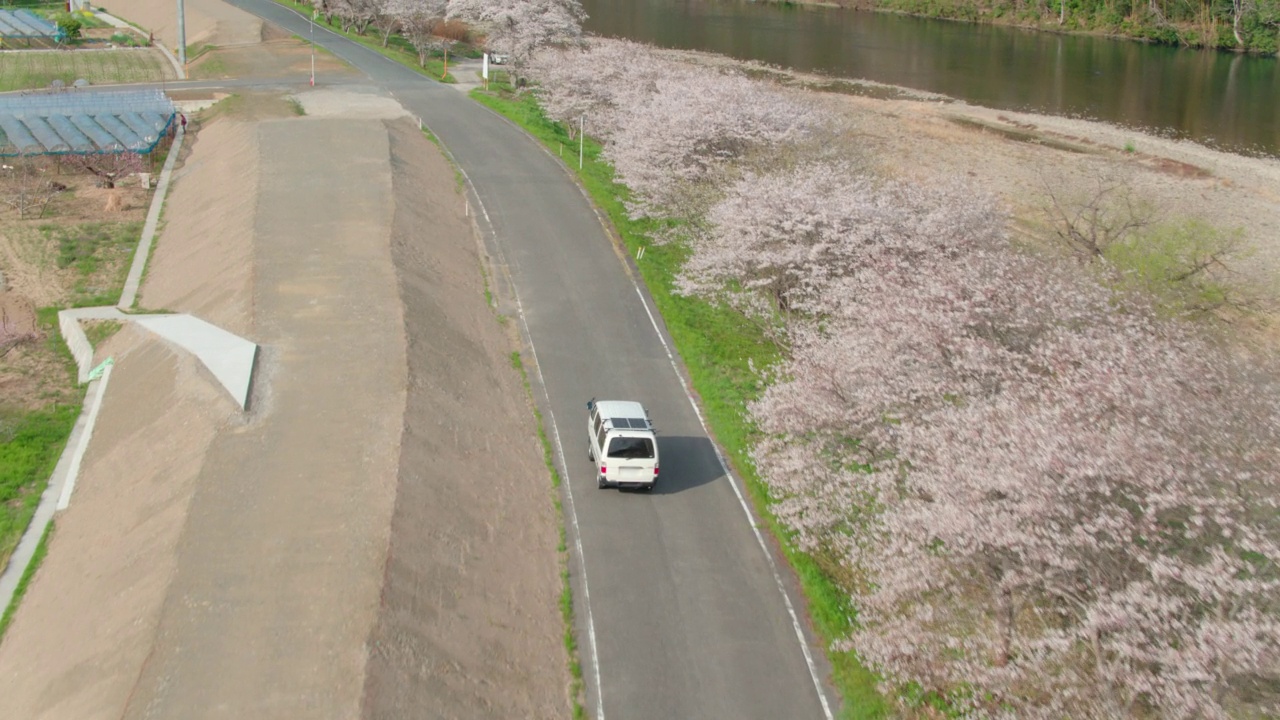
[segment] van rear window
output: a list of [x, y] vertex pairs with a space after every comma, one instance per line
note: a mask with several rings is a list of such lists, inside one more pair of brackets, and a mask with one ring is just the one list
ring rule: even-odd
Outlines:
[[625, 459], [654, 459], [654, 446], [652, 438], [636, 437], [615, 437], [610, 442], [607, 454], [609, 457]]

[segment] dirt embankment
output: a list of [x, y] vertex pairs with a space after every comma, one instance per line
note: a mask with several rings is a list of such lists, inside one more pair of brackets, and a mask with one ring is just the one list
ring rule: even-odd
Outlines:
[[[258, 138], [252, 123], [232, 118], [211, 123], [189, 136], [183, 164], [174, 174], [174, 189], [165, 205], [163, 240], [157, 245], [147, 269], [147, 277], [138, 302], [142, 308], [188, 312], [236, 334], [247, 334], [252, 324], [253, 227], [259, 181], [258, 162], [259, 153]], [[200, 282], [192, 281], [198, 269]]]
[[[194, 49], [203, 44], [226, 45], [257, 43], [262, 39], [263, 23], [259, 18], [218, 0], [187, 0], [184, 4], [186, 41], [189, 48]], [[177, 47], [177, 19], [174, 3], [169, 0], [112, 0], [102, 5], [109, 13], [129, 21], [154, 33], [156, 40], [170, 48]]]
[[[99, 349], [117, 361], [71, 507], [58, 517], [50, 550], [0, 648], [0, 718], [85, 720], [127, 717], [563, 717], [569, 714], [569, 681], [559, 608], [560, 577], [551, 489], [519, 375], [510, 365], [511, 339], [485, 304], [476, 243], [452, 169], [416, 126], [382, 98], [321, 90], [300, 119], [281, 98], [244, 98], [212, 122], [201, 122], [174, 181], [142, 298], [144, 306], [194, 313], [264, 344], [251, 413], [245, 417], [194, 358], [128, 326]], [[310, 149], [326, 142], [350, 152], [317, 154]]]
[[[205, 454], [216, 436], [235, 415], [235, 405], [194, 358], [137, 329], [126, 327], [98, 350], [99, 359], [112, 355], [116, 363], [70, 508], [58, 516], [49, 551], [0, 647], [0, 718], [118, 718], [133, 692], [139, 671], [154, 648], [158, 618], [178, 562], [177, 550]], [[167, 203], [170, 225], [159, 239], [143, 294], [154, 306], [244, 322], [250, 298], [238, 272], [214, 262], [199, 248], [212, 241], [221, 242], [211, 252], [237, 258], [252, 251], [253, 179], [257, 175], [252, 126], [230, 121], [209, 126], [200, 151], [191, 152]], [[187, 215], [222, 220], [200, 233], [180, 218]], [[156, 291], [172, 285], [186, 289], [182, 296], [159, 296]]]
[[378, 624], [371, 640], [364, 710], [365, 718], [472, 717], [560, 718], [569, 716], [568, 676], [557, 604], [560, 587], [551, 488], [521, 380], [510, 364], [511, 341], [486, 305], [477, 250], [449, 164], [408, 120], [390, 125], [396, 204], [392, 250], [397, 268], [409, 345], [409, 388], [390, 550]]

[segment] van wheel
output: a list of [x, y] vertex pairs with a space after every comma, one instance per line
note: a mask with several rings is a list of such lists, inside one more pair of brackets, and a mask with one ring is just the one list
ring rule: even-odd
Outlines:
[[604, 489], [608, 487], [608, 482], [604, 476], [598, 476], [598, 489]]
[[594, 454], [592, 445], [590, 441], [588, 441], [588, 458], [594, 463]]

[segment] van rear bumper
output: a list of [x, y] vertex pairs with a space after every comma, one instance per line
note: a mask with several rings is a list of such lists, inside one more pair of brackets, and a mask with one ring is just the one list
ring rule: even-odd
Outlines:
[[603, 486], [612, 487], [622, 489], [642, 489], [647, 490], [652, 489], [656, 484], [657, 476], [650, 480], [641, 481], [632, 479], [624, 480], [614, 480], [604, 476], [598, 476], [599, 483]]

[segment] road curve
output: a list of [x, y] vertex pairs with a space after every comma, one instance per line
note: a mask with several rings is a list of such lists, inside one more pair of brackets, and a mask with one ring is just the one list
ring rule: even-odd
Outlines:
[[[357, 68], [421, 118], [446, 147], [469, 179], [520, 301], [546, 395], [548, 431], [557, 443], [570, 497], [565, 509], [582, 545], [575, 572], [575, 600], [590, 710], [596, 718], [819, 718], [831, 716], [821, 650], [801, 638], [770, 544], [761, 542], [692, 405], [667, 350], [667, 344], [589, 203], [555, 158], [517, 128], [455, 90], [432, 81], [364, 47], [329, 32], [317, 32], [315, 42]], [[597, 489], [585, 446], [585, 401], [592, 396], [642, 401], [659, 429], [663, 480], [652, 495]], [[309, 20], [268, 0], [228, 0], [234, 5], [309, 38]]]

